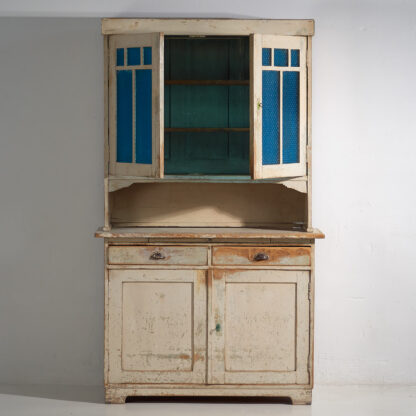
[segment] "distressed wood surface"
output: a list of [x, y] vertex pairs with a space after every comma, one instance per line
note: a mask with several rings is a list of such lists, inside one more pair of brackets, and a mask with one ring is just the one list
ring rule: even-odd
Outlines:
[[[109, 79], [108, 89], [109, 121], [109, 137], [110, 159], [109, 173], [112, 175], [128, 175], [148, 177], [163, 177], [163, 150], [164, 116], [163, 96], [164, 92], [163, 51], [163, 35], [159, 33], [148, 33], [143, 34], [116, 36], [109, 37], [108, 59], [109, 65], [108, 73]], [[117, 70], [116, 61], [116, 52], [117, 48], [141, 47], [152, 46], [152, 65], [128, 66], [129, 70], [140, 69], [152, 69], [152, 164], [135, 163], [126, 163], [117, 162], [116, 156], [117, 114], [116, 95], [117, 87], [116, 74]], [[135, 141], [132, 136], [132, 161], [134, 162], [135, 158]], [[134, 129], [135, 119], [133, 116], [133, 137], [134, 135]], [[134, 111], [135, 100], [133, 100], [133, 115]]]
[[[213, 265], [251, 265], [260, 266], [283, 265], [294, 266], [292, 265], [305, 266], [310, 266], [310, 247], [224, 247], [213, 247]], [[269, 257], [265, 260], [256, 260], [256, 258], [260, 254]]]
[[113, 203], [112, 202], [111, 220], [113, 227], [138, 226], [210, 227], [235, 227], [248, 226], [292, 229], [295, 224], [299, 229], [306, 228], [306, 195], [280, 185], [268, 184], [241, 184], [215, 183], [144, 183], [132, 185], [128, 188], [112, 193]]
[[113, 192], [130, 186], [136, 183], [189, 183], [233, 183], [237, 184], [246, 183], [252, 184], [271, 183], [282, 185], [288, 188], [293, 189], [299, 192], [306, 193], [307, 189], [307, 177], [283, 178], [264, 179], [256, 180], [251, 179], [251, 177], [242, 175], [227, 175], [223, 176], [211, 175], [204, 176], [184, 175], [166, 175], [162, 178], [139, 177], [129, 176], [109, 176], [109, 192]]
[[[252, 57], [251, 70], [251, 138], [253, 165], [253, 179], [267, 178], [303, 176], [307, 174], [306, 165], [307, 130], [307, 73], [306, 69], [307, 53], [307, 41], [305, 37], [266, 35], [255, 33], [251, 38]], [[293, 163], [263, 164], [262, 135], [262, 74], [263, 70], [269, 71], [273, 70], [280, 74], [280, 84], [283, 85], [282, 80], [282, 72], [295, 71], [299, 73], [299, 163]], [[262, 66], [262, 48], [266, 48], [299, 49], [299, 67], [291, 67], [277, 68], [274, 66]], [[283, 127], [279, 129], [280, 155], [278, 160], [282, 161], [283, 137]], [[279, 106], [281, 123], [283, 123], [282, 113], [283, 105], [282, 100], [283, 94], [279, 94], [280, 98], [280, 102]]]
[[[108, 250], [108, 263], [113, 265], [126, 264], [149, 265], [153, 265], [157, 266], [162, 265], [170, 265], [174, 264], [179, 265], [206, 265], [208, 262], [208, 249], [205, 247], [199, 247], [183, 246], [179, 247], [169, 246], [110, 246]], [[160, 257], [155, 253], [160, 253]]]
[[206, 379], [206, 270], [156, 270], [109, 270], [109, 323], [108, 342], [109, 358], [108, 381], [114, 383], [204, 383]]
[[309, 384], [308, 362], [309, 356], [309, 302], [308, 293], [309, 271], [245, 270], [213, 270], [211, 302], [209, 313], [213, 316], [208, 327], [208, 334], [212, 337], [208, 360], [212, 361], [211, 372], [208, 376], [209, 384]]
[[282, 35], [291, 35], [306, 36], [314, 34], [314, 19], [297, 20], [271, 19], [196, 19], [192, 18], [188, 19], [162, 19], [148, 18], [144, 19], [122, 18], [104, 18], [102, 21], [102, 34], [106, 35], [162, 32], [166, 35], [248, 35], [254, 33], [258, 33]]
[[166, 238], [189, 239], [208, 239], [212, 240], [219, 239], [236, 239], [240, 240], [256, 238], [259, 239], [286, 239], [290, 240], [307, 239], [318, 239], [326, 237], [319, 229], [314, 228], [310, 231], [296, 231], [261, 228], [235, 228], [213, 227], [210, 228], [198, 227], [189, 228], [185, 227], [137, 227], [125, 228], [113, 228], [109, 231], [104, 231], [101, 226], [95, 233], [95, 237], [106, 238], [157, 238], [162, 239]]
[[154, 386], [148, 385], [144, 386], [126, 385], [116, 385], [112, 384], [105, 387], [106, 392], [105, 397], [106, 403], [117, 404], [125, 403], [127, 396], [170, 396], [175, 397], [186, 396], [190, 397], [195, 396], [206, 396], [245, 397], [290, 398], [293, 405], [307, 405], [311, 404], [312, 398], [312, 390], [309, 388], [296, 388], [296, 386], [287, 387], [283, 386], [276, 387], [274, 386], [243, 386], [239, 385], [229, 386], [194, 386], [174, 385]]
[[307, 205], [308, 209], [307, 218], [307, 224], [308, 230], [312, 228], [312, 37], [308, 35], [307, 42]]

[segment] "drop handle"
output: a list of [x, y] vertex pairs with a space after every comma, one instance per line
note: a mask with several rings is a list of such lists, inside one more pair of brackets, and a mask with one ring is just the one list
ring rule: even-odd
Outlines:
[[150, 256], [150, 259], [153, 260], [161, 260], [165, 259], [165, 257], [161, 252], [157, 251], [153, 252]]
[[255, 254], [254, 259], [256, 261], [264, 261], [269, 260], [269, 255], [265, 253], [261, 252]]

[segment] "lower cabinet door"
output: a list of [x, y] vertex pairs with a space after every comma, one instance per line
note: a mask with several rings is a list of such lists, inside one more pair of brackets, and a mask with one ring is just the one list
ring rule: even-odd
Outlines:
[[209, 307], [208, 331], [209, 335], [208, 358], [208, 383], [213, 384], [309, 384], [308, 364], [310, 347], [309, 330], [309, 300], [308, 291], [310, 271], [244, 270], [214, 270], [207, 285], [213, 287]]
[[109, 270], [108, 317], [108, 338], [107, 342], [108, 364], [108, 379], [110, 383], [206, 383], [206, 270]]

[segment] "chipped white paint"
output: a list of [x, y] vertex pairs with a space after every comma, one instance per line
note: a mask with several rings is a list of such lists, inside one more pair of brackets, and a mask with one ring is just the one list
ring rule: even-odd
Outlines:
[[109, 270], [109, 338], [108, 342], [109, 358], [108, 379], [110, 383], [204, 383], [206, 378], [206, 317], [205, 313], [206, 296], [205, 271], [179, 270]]
[[126, 264], [149, 265], [166, 265], [170, 264], [185, 265], [206, 265], [208, 260], [208, 252], [206, 247], [174, 246], [110, 246], [108, 250], [108, 260], [109, 264]]

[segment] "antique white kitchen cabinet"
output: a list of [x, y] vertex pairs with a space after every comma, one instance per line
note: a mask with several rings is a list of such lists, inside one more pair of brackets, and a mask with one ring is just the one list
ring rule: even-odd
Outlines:
[[107, 403], [123, 403], [127, 396], [248, 396], [289, 397], [294, 404], [310, 403], [313, 383], [314, 240], [325, 236], [312, 227], [311, 210], [311, 40], [314, 29], [313, 20], [147, 19], [103, 19], [105, 60], [105, 225], [95, 233], [105, 241], [105, 386]]

